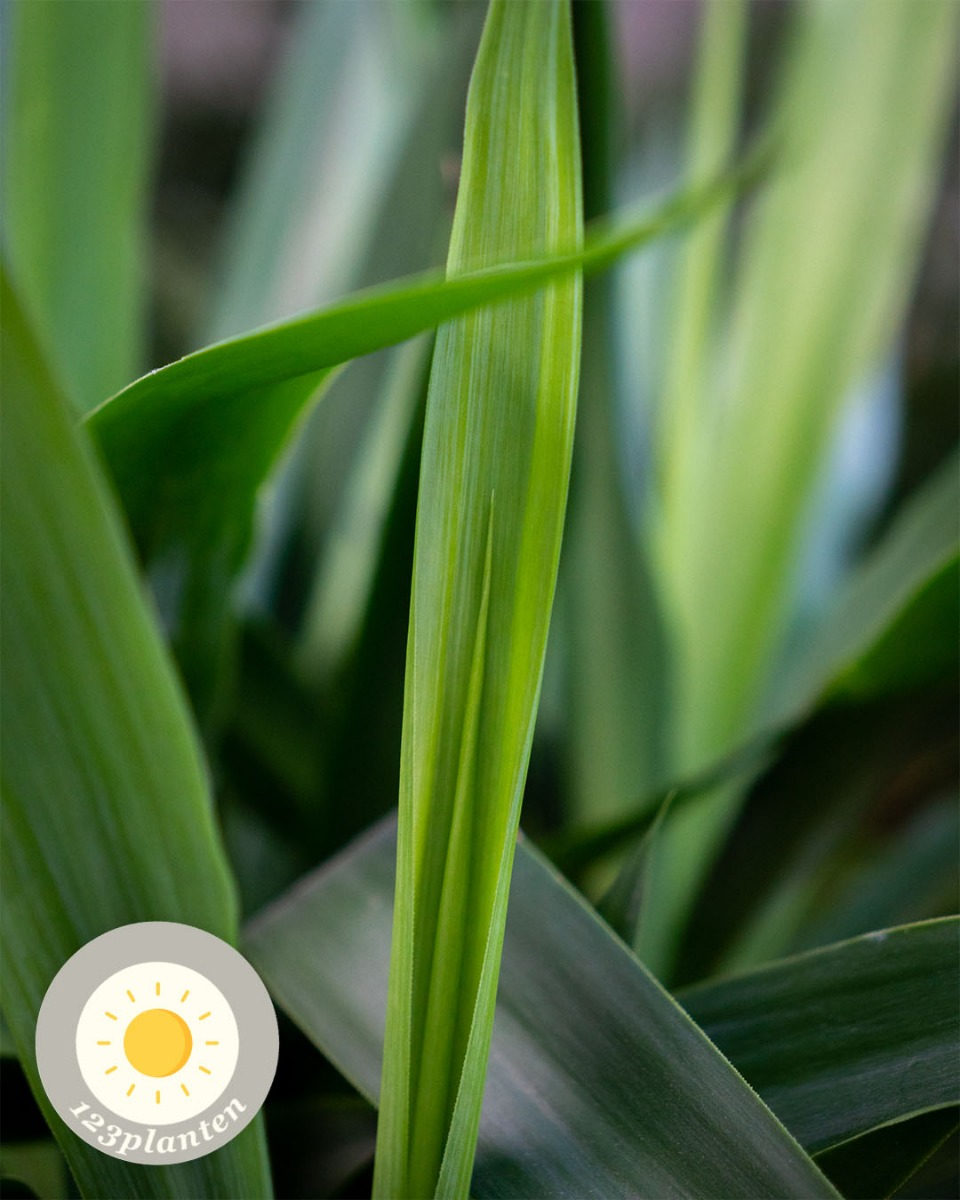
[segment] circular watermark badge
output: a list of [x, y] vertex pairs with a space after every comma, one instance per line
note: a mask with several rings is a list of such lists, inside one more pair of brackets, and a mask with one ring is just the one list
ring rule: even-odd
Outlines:
[[227, 943], [196, 927], [170, 922], [146, 922], [119, 927], [89, 942], [67, 961], [50, 984], [37, 1019], [36, 1049], [39, 1072], [47, 1096], [68, 1127], [97, 1149], [140, 1164], [162, 1165], [186, 1161], [211, 1153], [236, 1136], [258, 1113], [273, 1081], [278, 1057], [278, 1030], [275, 1012], [266, 989], [251, 965]]

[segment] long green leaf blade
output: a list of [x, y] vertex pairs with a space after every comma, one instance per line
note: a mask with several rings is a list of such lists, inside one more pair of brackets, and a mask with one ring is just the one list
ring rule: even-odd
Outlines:
[[[678, 671], [674, 753], [678, 770], [696, 769], [743, 738], [762, 716], [761, 703], [793, 613], [792, 585], [807, 507], [849, 392], [888, 351], [909, 293], [949, 112], [957, 7], [947, 2], [809, 0], [796, 6], [797, 26], [778, 102], [783, 169], [760, 200], [745, 229], [730, 326], [720, 331], [698, 423], [686, 449], [693, 467], [675, 477], [684, 488], [663, 511], [664, 588], [677, 631]], [[692, 898], [736, 810], [738, 794], [721, 792], [694, 815], [679, 811], [663, 830], [664, 883], [656, 888], [641, 940], [643, 957], [657, 972], [669, 972]], [[904, 101], [890, 109], [891, 95]]]
[[[755, 174], [755, 163], [725, 174], [707, 185], [673, 195], [663, 204], [597, 229], [582, 251], [480, 270], [444, 279], [432, 273], [362, 292], [321, 311], [213, 345], [139, 379], [89, 415], [90, 427], [101, 445], [140, 548], [151, 557], [187, 538], [201, 508], [211, 524], [232, 524], [240, 512], [248, 522], [252, 499], [263, 478], [259, 463], [273, 463], [326, 372], [354, 358], [406, 340], [474, 308], [542, 287], [547, 282], [579, 270], [603, 270], [623, 255], [686, 224]], [[257, 472], [250, 473], [250, 422], [258, 422], [254, 443], [261, 449]]]
[[[401, 758], [397, 891], [374, 1192], [378, 1196], [466, 1196], [469, 1190], [491, 1033], [512, 860], [544, 661], [569, 477], [580, 349], [581, 283], [574, 277], [533, 298], [514, 301], [440, 327], [427, 402], [418, 509]], [[448, 263], [449, 277], [528, 254], [575, 252], [582, 238], [580, 166], [569, 6], [567, 0], [522, 6], [492, 0], [468, 96], [464, 158]]]
[[59, 375], [76, 405], [85, 412], [122, 386], [143, 367], [147, 190], [154, 75], [150, 52], [154, 10], [146, 0], [109, 4], [79, 0], [52, 0], [46, 3], [11, 3], [5, 7], [2, 195], [4, 252]]
[[680, 1001], [804, 1145], [819, 1151], [879, 1126], [960, 1101], [960, 1064], [956, 1053], [960, 1032], [957, 997], [960, 986], [960, 918], [951, 917], [871, 934], [771, 964], [764, 968], [681, 992]]
[[[477, 1198], [571, 1196], [609, 1200], [632, 1197], [809, 1197], [834, 1195], [829, 1184], [727, 1062], [575, 892], [522, 840], [515, 861], [492, 1048], [472, 1192]], [[307, 878], [247, 926], [245, 947], [279, 1004], [372, 1102], [378, 1100], [395, 864], [395, 830], [387, 820], [336, 859]]]
[[50, 1109], [37, 1074], [34, 1047], [36, 1017], [48, 984], [66, 960], [86, 942], [119, 925], [150, 919], [192, 923], [232, 942], [236, 936], [236, 901], [213, 818], [204, 769], [179, 689], [139, 585], [118, 516], [85, 435], [75, 430], [5, 274], [1, 276], [3, 400], [2, 487], [4, 534], [0, 548], [4, 682], [0, 727], [4, 889], [2, 1006], [27, 1077], [85, 1196], [254, 1197], [270, 1194], [269, 1171], [259, 1122], [214, 1155], [178, 1166], [150, 1168], [122, 1163], [82, 1142]]

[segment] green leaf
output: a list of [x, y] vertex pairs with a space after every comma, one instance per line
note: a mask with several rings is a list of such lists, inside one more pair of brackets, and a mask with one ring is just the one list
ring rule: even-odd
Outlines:
[[960, 1101], [960, 1066], [956, 1053], [960, 1024], [956, 1001], [960, 979], [958, 956], [959, 918], [952, 917], [870, 934], [679, 993], [685, 1008], [803, 1144], [813, 1150], [823, 1150], [879, 1126]]
[[[829, 1184], [707, 1039], [580, 898], [525, 841], [520, 842], [514, 867], [494, 1034], [471, 1194], [478, 1197], [573, 1196], [606, 1200], [639, 1196], [815, 1197], [835, 1195]], [[246, 930], [245, 948], [283, 1009], [372, 1102], [376, 1102], [380, 1077], [395, 859], [393, 822], [384, 822], [261, 914]]]
[[[69, 1193], [70, 1186], [63, 1155], [53, 1139], [23, 1143], [4, 1143], [0, 1148], [0, 1176], [4, 1182], [0, 1186], [0, 1196], [35, 1196], [42, 1200], [60, 1200]], [[18, 1192], [8, 1188], [8, 1182], [11, 1178], [21, 1182], [30, 1190]]]
[[923, 809], [905, 827], [896, 829], [872, 854], [854, 868], [841, 887], [831, 890], [828, 907], [808, 918], [788, 947], [790, 953], [805, 950], [877, 929], [920, 920], [957, 910], [959, 904], [957, 846], [960, 842], [960, 807], [955, 794], [948, 794]]
[[299, 646], [298, 661], [306, 677], [327, 679], [355, 646], [365, 616], [383, 546], [387, 522], [417, 413], [422, 413], [422, 399], [431, 346], [430, 338], [420, 338], [396, 352], [385, 379], [381, 403], [363, 438], [340, 503], [335, 510], [326, 551], [316, 573]]
[[[420, 213], [397, 213], [392, 178], [408, 156], [411, 137], [436, 137], [425, 117], [428, 99], [435, 106], [443, 90], [435, 67], [437, 15], [397, 0], [375, 5], [317, 3], [298, 6], [293, 15], [286, 56], [279, 65], [256, 128], [246, 167], [230, 212], [219, 285], [208, 335], [211, 342], [329, 301], [345, 289], [373, 279], [358, 280], [364, 260], [371, 259], [390, 274], [390, 258], [415, 258], [408, 271], [425, 265], [424, 235], [417, 222], [438, 205], [442, 184], [438, 172], [428, 175], [423, 157], [418, 163]], [[370, 246], [385, 207], [391, 207], [391, 245]]]
[[960, 639], [957, 634], [960, 564], [960, 457], [954, 452], [934, 475], [902, 509], [887, 535], [851, 578], [785, 687], [782, 708], [789, 711], [821, 698], [861, 699], [950, 677], [956, 672]]
[[759, 153], [706, 184], [672, 196], [652, 210], [599, 227], [583, 251], [442, 279], [431, 273], [361, 293], [327, 309], [209, 347], [137, 380], [88, 418], [111, 471], [139, 549], [151, 572], [161, 606], [167, 613], [191, 694], [202, 697], [210, 688], [210, 649], [222, 636], [230, 585], [248, 549], [256, 494], [310, 405], [322, 394], [332, 369], [358, 356], [410, 338], [475, 307], [532, 290], [582, 267], [600, 271], [624, 254], [695, 219], [730, 191], [753, 181], [767, 160]]
[[150, 61], [154, 10], [145, 0], [113, 5], [85, 0], [52, 0], [46, 3], [14, 3], [4, 9], [4, 66], [6, 70], [2, 147], [3, 246], [6, 258], [58, 374], [75, 404], [85, 412], [124, 385], [143, 367], [147, 193], [155, 75]]
[[[426, 410], [417, 519], [401, 752], [397, 886], [374, 1192], [378, 1197], [468, 1196], [489, 1050], [512, 861], [543, 669], [569, 478], [580, 355], [582, 286], [577, 276], [538, 295], [465, 317], [438, 330]], [[531, 6], [492, 0], [468, 95], [463, 164], [447, 269], [450, 277], [529, 254], [572, 252], [583, 241], [580, 165], [569, 2], [562, 0]], [[508, 185], [514, 201], [502, 203]]]
[[840, 1145], [817, 1156], [817, 1162], [847, 1200], [875, 1200], [878, 1196], [889, 1197], [914, 1176], [947, 1140], [956, 1134], [960, 1117], [956, 1107], [932, 1111], [890, 1126], [885, 1126]]
[[[569, 776], [565, 800], [568, 811], [578, 822], [611, 820], [635, 813], [637, 796], [655, 790], [661, 778], [668, 715], [667, 636], [649, 565], [629, 512], [617, 444], [618, 375], [613, 360], [613, 327], [619, 315], [610, 278], [592, 280], [585, 289], [581, 377], [569, 505], [561, 556], [557, 609], [566, 619], [561, 629], [554, 625], [548, 650], [547, 679], [555, 661], [560, 660], [567, 726], [558, 732]], [[615, 66], [610, 50], [604, 4], [576, 4], [573, 8], [584, 176], [584, 212], [589, 219], [609, 210], [611, 203], [611, 148]]]
[[[705, 771], [678, 782], [657, 799], [640, 803], [637, 816], [591, 830], [573, 830], [549, 847], [564, 868], [580, 867], [584, 859], [645, 830], [667, 795], [675, 791], [674, 810], [719, 785], [749, 785], [767, 763], [777, 743], [787, 732], [802, 737], [803, 723], [819, 705], [869, 701], [949, 678], [958, 652], [957, 618], [960, 611], [957, 595], [960, 486], [955, 455], [907, 504], [879, 544], [852, 576], [817, 633], [811, 648], [798, 660], [770, 707], [768, 728]], [[799, 742], [803, 749], [786, 760], [786, 785], [793, 799], [789, 818], [771, 810], [765, 819], [769, 848], [761, 852], [766, 871], [751, 871], [750, 882], [737, 888], [738, 901], [747, 901], [768, 874], [780, 888], [754, 916], [754, 927], [728, 966], [740, 967], [805, 946], [791, 945], [793, 932], [805, 916], [824, 864], [849, 822], [852, 795], [868, 800], [862, 781], [883, 758], [901, 721], [896, 712], [880, 726], [877, 717], [851, 718], [824, 744]], [[603, 912], [630, 944], [641, 946], [644, 908], [637, 903], [651, 889], [647, 877], [655, 858], [649, 838], [624, 865], [615, 888], [622, 903]], [[916, 862], [901, 845], [872, 896], [880, 914], [905, 890], [917, 890], [915, 868], [921, 862], [934, 869], [954, 842], [949, 837], [919, 850]], [[817, 941], [815, 945], [918, 916], [934, 915], [935, 910], [861, 924]], [[815, 776], [819, 781], [817, 803], [800, 803]], [[852, 769], [833, 782], [836, 763], [850, 759]], [[768, 803], [784, 804], [784, 793], [768, 787]], [[832, 916], [842, 923], [846, 906], [837, 901]], [[938, 883], [951, 876], [947, 863], [933, 877]], [[756, 860], [756, 839], [747, 850], [747, 857]], [[715, 928], [706, 942], [715, 947], [719, 938]], [[796, 861], [791, 869], [785, 865], [791, 854]], [[736, 865], [730, 874], [739, 875], [744, 867]], [[864, 724], [871, 742], [864, 746]], [[784, 836], [784, 819], [793, 832]]]
[[[762, 718], [764, 692], [784, 645], [794, 602], [792, 587], [807, 509], [845, 402], [856, 384], [887, 353], [910, 292], [948, 116], [957, 7], [946, 0], [928, 3], [812, 0], [795, 8], [797, 28], [790, 45], [776, 116], [783, 168], [757, 204], [743, 232], [730, 324], [714, 330], [714, 351], [685, 453], [690, 468], [676, 477], [683, 483], [661, 507], [665, 597], [677, 631], [678, 669], [674, 757], [677, 771], [695, 769], [743, 739]], [[669, 972], [691, 900], [736, 811], [740, 795], [726, 791], [695, 813], [679, 811], [663, 830], [664, 885], [657, 889], [643, 943], [643, 958], [658, 972]], [[904, 99], [891, 109], [893, 94]]]
[[85, 1144], [52, 1112], [37, 1075], [34, 1040], [37, 1013], [48, 985], [65, 961], [86, 942], [119, 925], [146, 920], [181, 920], [233, 941], [236, 934], [235, 896], [213, 820], [204, 767], [179, 689], [140, 587], [115, 506], [85, 435], [74, 428], [5, 273], [1, 276], [3, 397], [2, 494], [4, 529], [0, 557], [3, 596], [4, 700], [0, 728], [4, 887], [2, 1007], [29, 1082], [85, 1196], [263, 1196], [271, 1189], [259, 1123], [211, 1156], [174, 1167], [148, 1168], [123, 1163]]
[[[685, 982], [696, 982], [712, 974], [750, 968], [808, 946], [797, 944], [804, 931], [814, 933], [821, 913], [838, 919], [837, 935], [824, 937], [815, 944], [957, 910], [947, 890], [942, 907], [937, 896], [924, 896], [924, 883], [943, 884], [944, 874], [920, 881], [911, 906], [909, 877], [917, 866], [911, 842], [889, 805], [906, 771], [916, 787], [917, 802], [924, 798], [927, 771], [933, 787], [954, 769], [956, 710], [954, 696], [948, 691], [908, 696], [878, 704], [827, 708], [794, 732], [771, 769], [755, 785], [740, 816], [736, 830], [699, 895], [677, 974]], [[890, 889], [879, 905], [868, 893], [868, 879], [858, 878], [851, 868], [885, 843], [907, 877], [896, 884], [896, 873], [886, 876]], [[920, 853], [930, 867], [951, 855], [953, 842]], [[844, 904], [852, 904], [853, 929], [842, 925]], [[907, 901], [907, 908], [898, 908], [898, 894]]]

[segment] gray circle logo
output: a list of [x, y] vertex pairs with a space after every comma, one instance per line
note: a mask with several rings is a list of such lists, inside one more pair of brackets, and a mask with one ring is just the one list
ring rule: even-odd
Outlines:
[[36, 1042], [38, 1069], [47, 1096], [68, 1127], [96, 1149], [140, 1164], [163, 1165], [191, 1160], [213, 1152], [237, 1135], [259, 1111], [273, 1082], [278, 1056], [278, 1029], [274, 1009], [264, 985], [250, 964], [226, 942], [193, 926], [169, 922], [146, 922], [119, 927], [89, 942], [67, 961], [50, 984], [37, 1019]]

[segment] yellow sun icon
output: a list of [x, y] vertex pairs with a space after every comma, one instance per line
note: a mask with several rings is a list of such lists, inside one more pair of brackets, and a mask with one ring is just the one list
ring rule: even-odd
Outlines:
[[188, 1025], [180, 1015], [165, 1008], [152, 1008], [137, 1015], [129, 1024], [124, 1035], [123, 1048], [128, 1062], [134, 1069], [142, 1074], [158, 1078], [170, 1076], [180, 1070], [189, 1059], [193, 1046], [193, 1039]]
[[183, 1120], [210, 1106], [228, 1086], [237, 1062], [239, 1047], [236, 1019], [225, 997], [209, 979], [185, 966], [168, 963], [140, 963], [124, 969], [102, 982], [88, 999], [77, 1027], [77, 1058], [84, 1079], [95, 1095], [115, 1112], [127, 1114], [133, 1119], [161, 1125]]

